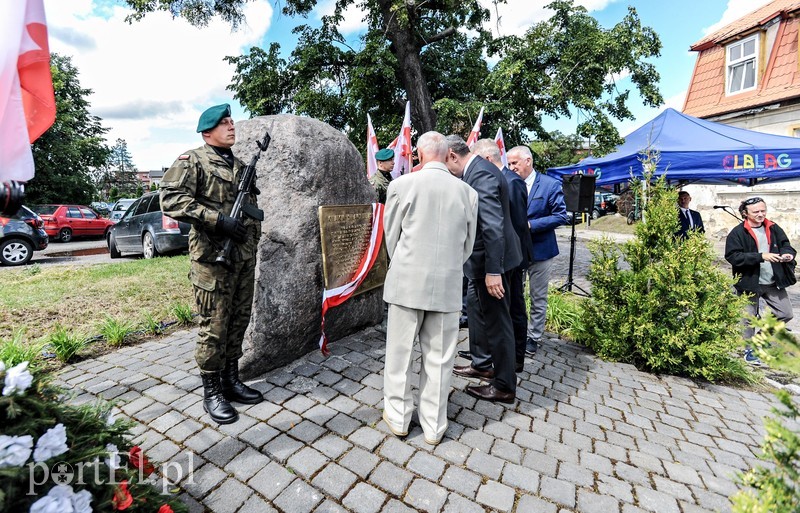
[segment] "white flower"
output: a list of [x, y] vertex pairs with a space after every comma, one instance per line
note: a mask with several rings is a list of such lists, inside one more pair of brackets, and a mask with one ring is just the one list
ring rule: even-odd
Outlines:
[[104, 460], [108, 467], [112, 469], [116, 469], [120, 467], [120, 458], [116, 444], [107, 444], [106, 449], [109, 453], [109, 457]]
[[67, 441], [66, 431], [64, 425], [60, 423], [50, 429], [38, 439], [34, 451], [34, 462], [42, 462], [51, 458], [62, 454], [68, 450], [66, 443]]
[[28, 362], [23, 362], [9, 369], [8, 370], [5, 375], [5, 385], [1, 395], [8, 396], [16, 392], [23, 392], [31, 385], [33, 378], [30, 372], [27, 370]]
[[82, 490], [72, 496], [72, 505], [75, 513], [92, 513], [92, 509], [90, 503], [93, 499], [90, 492], [86, 490]]
[[75, 513], [72, 501], [73, 499], [73, 490], [71, 486], [55, 485], [49, 492], [47, 496], [41, 498], [31, 505], [29, 513]]
[[116, 415], [114, 411], [113, 410], [109, 410], [108, 414], [106, 419], [107, 425], [112, 426], [115, 424], [116, 420]]
[[3, 361], [0, 361], [0, 373], [4, 372], [5, 370], [5, 365]]
[[0, 435], [0, 468], [17, 467], [21, 466], [27, 461], [31, 454], [33, 443], [33, 439], [31, 435], [15, 436]]

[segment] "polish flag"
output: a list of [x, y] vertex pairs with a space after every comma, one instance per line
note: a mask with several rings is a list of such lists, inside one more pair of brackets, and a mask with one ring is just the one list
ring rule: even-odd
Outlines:
[[502, 128], [499, 128], [495, 137], [495, 142], [499, 148], [501, 160], [504, 167], [508, 168], [508, 162], [506, 149], [503, 137]]
[[484, 109], [482, 106], [479, 113], [474, 126], [467, 139], [466, 144], [470, 149], [476, 143], [480, 136], [480, 131]]
[[0, 180], [28, 181], [34, 176], [34, 165], [30, 145], [52, 125], [55, 119], [55, 101], [50, 66], [50, 58], [43, 0], [15, 0], [0, 2]]
[[375, 157], [376, 153], [379, 151], [379, 147], [376, 135], [369, 114], [367, 114], [368, 125], [367, 140], [367, 174], [368, 178], [374, 175], [377, 171], [377, 161]]
[[393, 170], [391, 174], [394, 179], [411, 171], [412, 167], [411, 127], [410, 110], [410, 102], [407, 102], [405, 110], [404, 120], [399, 135], [388, 147], [395, 151], [395, 158]]

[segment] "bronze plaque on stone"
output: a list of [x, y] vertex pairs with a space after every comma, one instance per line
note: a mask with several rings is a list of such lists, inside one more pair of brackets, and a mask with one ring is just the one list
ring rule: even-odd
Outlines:
[[[346, 284], [353, 279], [363, 256], [369, 246], [372, 223], [372, 205], [335, 205], [335, 206], [319, 206], [319, 218], [321, 238], [324, 281], [325, 289], [330, 290]], [[388, 267], [388, 261], [385, 243], [382, 242], [378, 255], [372, 268], [354, 294], [359, 294], [383, 285]]]

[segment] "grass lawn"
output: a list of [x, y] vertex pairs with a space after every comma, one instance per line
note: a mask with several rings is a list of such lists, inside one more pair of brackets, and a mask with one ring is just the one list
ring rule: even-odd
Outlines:
[[0, 342], [20, 337], [24, 343], [44, 340], [59, 325], [72, 332], [92, 336], [99, 333], [99, 327], [109, 316], [118, 321], [128, 321], [137, 326], [144, 324], [148, 316], [155, 321], [175, 320], [172, 310], [175, 305], [191, 306], [193, 302], [191, 285], [188, 279], [189, 265], [188, 255], [98, 265], [41, 267], [33, 266], [16, 269], [4, 269], [0, 276]]

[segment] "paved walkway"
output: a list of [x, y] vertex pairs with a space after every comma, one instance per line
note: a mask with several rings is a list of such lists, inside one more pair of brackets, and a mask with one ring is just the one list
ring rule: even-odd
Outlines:
[[[96, 396], [119, 401], [124, 414], [137, 421], [136, 439], [171, 481], [177, 481], [192, 512], [239, 513], [405, 512], [634, 513], [642, 512], [687, 513], [729, 511], [729, 496], [737, 490], [731, 476], [754, 465], [763, 433], [762, 421], [772, 402], [772, 395], [695, 383], [686, 379], [652, 376], [627, 365], [602, 362], [581, 347], [552, 338], [545, 341], [535, 358], [527, 360], [518, 386], [518, 400], [512, 406], [478, 402], [463, 392], [470, 380], [454, 377], [449, 410], [450, 426], [442, 443], [434, 448], [426, 444], [418, 426], [403, 441], [390, 434], [381, 419], [384, 337], [372, 328], [332, 344], [332, 356], [325, 358], [315, 351], [252, 382], [267, 398], [262, 404], [238, 408], [241, 420], [225, 427], [211, 423], [202, 408], [200, 383], [192, 356], [196, 330], [184, 331], [67, 367], [59, 378], [78, 393], [77, 402], [94, 400]], [[466, 348], [466, 331], [462, 330], [460, 348]]]

